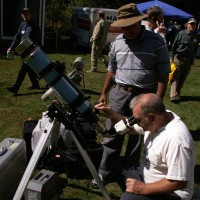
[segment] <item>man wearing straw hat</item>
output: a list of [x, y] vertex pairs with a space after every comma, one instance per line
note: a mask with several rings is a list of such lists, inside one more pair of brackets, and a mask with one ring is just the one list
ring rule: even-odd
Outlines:
[[[110, 25], [114, 27], [122, 28], [123, 33], [117, 37], [112, 46], [110, 53], [110, 60], [104, 84], [99, 102], [106, 103], [107, 99], [107, 95], [109, 92], [109, 106], [115, 111], [125, 116], [131, 116], [132, 114], [129, 108], [129, 104], [132, 98], [142, 93], [156, 93], [162, 100], [166, 91], [168, 80], [168, 75], [170, 71], [170, 65], [168, 49], [163, 39], [157, 34], [151, 31], [146, 30], [144, 26], [141, 25], [141, 20], [147, 17], [147, 14], [141, 14], [134, 3], [129, 4], [125, 5], [118, 9], [118, 20]], [[113, 131], [113, 138], [104, 138], [103, 144], [104, 150], [98, 172], [101, 179], [104, 184], [111, 182], [117, 165], [119, 164], [121, 151], [124, 139], [124, 135], [118, 135], [115, 131], [110, 120], [108, 118], [106, 124], [108, 130]], [[139, 159], [141, 148], [140, 142], [141, 138], [137, 136], [129, 136], [128, 142], [123, 162], [127, 164], [131, 163], [139, 163]], [[90, 184], [93, 188], [97, 188], [96, 180], [92, 180]], [[115, 85], [113, 88], [113, 77], [115, 77]]]

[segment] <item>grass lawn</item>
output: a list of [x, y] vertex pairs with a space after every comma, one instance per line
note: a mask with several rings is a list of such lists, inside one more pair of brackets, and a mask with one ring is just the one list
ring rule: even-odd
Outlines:
[[[30, 85], [29, 77], [26, 77], [19, 91], [19, 95], [15, 97], [5, 89], [14, 83], [20, 64], [20, 59], [18, 56], [13, 60], [6, 59], [6, 55], [0, 55], [0, 67], [1, 71], [0, 90], [0, 142], [5, 138], [11, 137], [18, 138], [23, 138], [22, 133], [24, 122], [27, 118], [40, 119], [42, 115], [42, 112], [46, 111], [47, 107], [51, 102], [44, 102], [40, 99], [45, 89], [31, 91], [27, 89]], [[199, 176], [200, 172], [200, 86], [199, 88], [200, 82], [199, 76], [200, 72], [200, 60], [196, 60], [195, 64], [192, 68], [191, 72], [184, 86], [182, 93], [182, 101], [178, 104], [169, 103], [169, 86], [164, 101], [167, 108], [178, 114], [183, 120], [189, 128], [193, 137], [195, 142], [196, 152], [195, 183], [200, 187], [200, 180]], [[103, 198], [100, 190], [94, 190], [87, 187], [89, 179], [65, 178], [63, 182], [65, 186], [59, 199], [82, 200], [94, 200], [92, 199], [102, 200]], [[98, 67], [99, 73], [84, 73], [85, 82], [81, 84], [81, 88], [90, 99], [91, 104], [94, 105], [98, 100], [104, 80], [106, 72], [104, 65], [100, 61]], [[85, 59], [85, 65], [83, 71], [85, 72], [90, 69], [90, 55], [88, 51], [76, 52], [68, 50], [60, 53], [51, 53], [47, 52], [48, 57], [52, 60], [57, 60], [66, 64], [67, 73], [72, 71], [71, 65], [76, 58], [80, 56]], [[120, 196], [121, 192], [117, 184], [111, 183], [105, 186], [113, 200]], [[40, 85], [43, 89], [46, 83], [41, 79]], [[101, 140], [103, 136], [99, 136], [99, 140]]]

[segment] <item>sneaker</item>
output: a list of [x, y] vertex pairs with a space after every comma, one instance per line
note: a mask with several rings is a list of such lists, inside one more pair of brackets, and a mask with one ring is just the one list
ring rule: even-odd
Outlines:
[[170, 98], [170, 101], [174, 103], [176, 103], [180, 101], [181, 99], [180, 95], [176, 95], [176, 96]]
[[97, 69], [93, 68], [85, 72], [90, 72], [88, 73], [93, 72], [97, 72]]
[[12, 86], [10, 87], [8, 87], [7, 90], [17, 96], [18, 90]]
[[[93, 188], [94, 189], [99, 189], [98, 185], [95, 179], [94, 179], [89, 182], [89, 186]], [[103, 184], [105, 185], [106, 183], [105, 179], [102, 177], [103, 176], [99, 174], [99, 177]]]

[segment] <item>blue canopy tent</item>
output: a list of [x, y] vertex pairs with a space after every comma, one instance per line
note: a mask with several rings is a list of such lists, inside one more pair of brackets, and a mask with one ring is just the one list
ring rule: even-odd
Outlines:
[[147, 12], [145, 11], [147, 11], [149, 7], [154, 6], [158, 6], [163, 9], [164, 13], [164, 16], [167, 17], [179, 19], [187, 19], [192, 17], [194, 16], [190, 14], [175, 7], [165, 3], [158, 0], [153, 0], [151, 1], [150, 1], [142, 3], [137, 4], [137, 6], [140, 12], [145, 13]]

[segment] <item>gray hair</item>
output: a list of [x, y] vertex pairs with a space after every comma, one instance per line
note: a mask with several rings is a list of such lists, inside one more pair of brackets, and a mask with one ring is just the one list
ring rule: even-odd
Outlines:
[[147, 116], [147, 114], [152, 113], [154, 113], [160, 115], [166, 112], [166, 110], [165, 106], [160, 97], [159, 98], [156, 94], [150, 93], [146, 94], [142, 94], [137, 96], [131, 100], [130, 104], [130, 108], [133, 109], [136, 105], [140, 104], [142, 112], [143, 112], [144, 116]]

